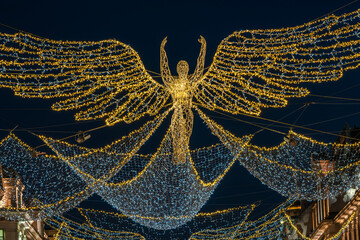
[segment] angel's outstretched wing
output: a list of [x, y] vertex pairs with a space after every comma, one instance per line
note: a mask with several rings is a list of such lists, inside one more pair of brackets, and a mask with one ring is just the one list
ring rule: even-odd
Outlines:
[[235, 114], [242, 112], [259, 115], [262, 107], [284, 107], [287, 103], [287, 98], [294, 97], [302, 97], [308, 94], [308, 89], [297, 87], [296, 85], [303, 82], [319, 82], [336, 80], [342, 77], [343, 71], [359, 67], [360, 55], [360, 10], [340, 16], [333, 15], [299, 26], [290, 28], [263, 30], [247, 30], [235, 32], [223, 40], [219, 45], [212, 64], [207, 72], [199, 82], [194, 96], [197, 103], [206, 108], [213, 110], [217, 109]]
[[78, 110], [75, 116], [77, 120], [83, 120], [101, 118], [106, 118], [107, 125], [112, 125], [120, 121], [132, 122], [147, 114], [155, 114], [163, 107], [169, 97], [168, 93], [164, 87], [152, 79], [145, 69], [137, 53], [129, 46], [115, 40], [107, 40], [95, 42], [84, 42], [56, 41], [42, 38], [23, 33], [9, 34], [0, 33], [0, 86], [10, 88], [19, 96], [30, 98], [64, 98], [52, 106], [55, 111], [74, 109]]

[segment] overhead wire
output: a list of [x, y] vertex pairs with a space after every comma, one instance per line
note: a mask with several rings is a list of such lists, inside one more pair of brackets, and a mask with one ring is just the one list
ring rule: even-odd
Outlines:
[[4, 27], [6, 27], [13, 30], [24, 33], [34, 36], [38, 37], [39, 38], [46, 39], [46, 38], [35, 34], [31, 33], [25, 31], [11, 26], [0, 22], [0, 25]]
[[342, 6], [332, 11], [317, 18], [312, 21], [314, 21], [318, 20], [329, 15], [334, 13], [342, 9], [355, 3], [359, 1], [360, 0], [355, 0]]
[[161, 77], [161, 74], [154, 71], [153, 71], [146, 69], [147, 72], [157, 75]]
[[[289, 128], [286, 126], [274, 124], [271, 124], [258, 122], [252, 122], [258, 125], [268, 127], [272, 126], [280, 128]], [[209, 114], [207, 115], [215, 119], [220, 119], [232, 121], [240, 121], [238, 120], [240, 119], [236, 118], [222, 117], [214, 115]]]
[[[284, 135], [286, 135], [286, 133], [273, 129], [267, 127], [261, 126], [257, 124], [247, 121], [240, 119], [237, 118], [229, 115], [224, 114], [222, 115], [224, 115], [235, 120], [246, 123], [250, 125], [252, 125], [258, 127], [262, 129], [264, 129], [277, 133]], [[214, 111], [220, 114], [223, 114], [219, 112], [215, 110]]]
[[99, 122], [103, 120], [90, 120], [85, 122], [76, 121], [78, 122], [68, 123], [58, 124], [50, 125], [35, 127], [28, 128], [24, 128], [24, 130], [30, 130], [39, 129], [50, 128], [62, 126], [69, 126], [74, 125], [83, 124], [91, 122]]
[[[299, 128], [307, 130], [325, 134], [334, 136], [341, 137], [341, 135], [332, 133], [330, 132], [314, 129], [298, 125], [287, 123], [279, 121], [266, 118], [258, 116], [248, 114], [244, 113], [239, 113], [237, 114], [253, 118], [260, 119], [266, 121], [272, 122], [285, 125], [291, 127], [295, 128]], [[215, 112], [222, 115], [232, 118], [236, 119], [241, 122], [248, 123], [252, 125], [255, 125], [247, 121], [239, 119], [235, 117], [231, 116], [219, 111], [215, 110], [212, 110]], [[264, 128], [267, 130], [268, 130], [284, 135], [285, 133], [272, 129], [271, 130], [268, 128], [269, 129]], [[360, 139], [349, 137], [345, 137], [352, 140], [359, 141]], [[263, 128], [262, 127], [262, 126], [256, 125], [256, 126]]]
[[360, 86], [360, 83], [354, 85], [339, 91], [334, 94], [337, 94], [342, 93], [350, 89], [353, 89]]
[[[280, 120], [278, 121], [282, 120], [291, 115], [299, 110], [304, 107], [304, 105], [296, 109], [288, 114], [284, 116], [277, 120]], [[262, 129], [258, 130], [258, 131], [254, 133], [254, 135], [259, 133], [263, 131], [264, 130], [266, 129]], [[268, 127], [274, 126], [274, 123], [270, 124], [267, 124], [269, 125], [265, 127]]]
[[320, 105], [356, 105], [360, 104], [360, 102], [358, 103], [348, 103], [332, 102], [313, 102], [313, 104]]
[[[360, 82], [359, 84], [356, 84], [349, 87], [341, 90], [334, 93], [332, 94], [334, 95], [338, 95], [336, 94], [342, 93], [350, 89], [353, 89], [359, 86], [360, 86]], [[314, 104], [326, 104], [329, 102], [324, 101], [326, 102], [316, 102], [318, 101], [314, 102]], [[347, 103], [350, 104], [359, 104], [357, 103]], [[349, 100], [353, 100], [351, 97]], [[346, 99], [342, 99], [340, 100], [344, 100]], [[334, 97], [333, 95], [332, 97]], [[330, 102], [329, 104], [331, 104]], [[343, 104], [345, 104], [344, 102]]]
[[320, 95], [314, 94], [309, 94], [309, 96], [311, 96], [323, 98], [336, 99], [345, 100], [356, 101], [360, 101], [360, 99], [348, 98], [341, 97], [331, 96]]
[[51, 109], [47, 108], [0, 108], [0, 111], [20, 111], [18, 110], [23, 111], [37, 111], [41, 110], [46, 111], [51, 111]]
[[[69, 131], [53, 130], [32, 130], [33, 132], [44, 133], [74, 133], [79, 131]], [[30, 130], [22, 129], [18, 129], [20, 130], [15, 130], [15, 132], [27, 132]], [[9, 131], [5, 129], [4, 129], [0, 129], [0, 131]]]
[[303, 109], [299, 115], [293, 123], [294, 124], [296, 124], [301, 117], [304, 113], [310, 104], [305, 104]]
[[[87, 130], [83, 131], [83, 133], [87, 133], [90, 132], [103, 128], [108, 127], [107, 125], [102, 125], [102, 126]], [[78, 133], [76, 134], [62, 138], [57, 141], [61, 141], [74, 137], [78, 135]], [[37, 146], [33, 148], [34, 150], [41, 147], [46, 146], [47, 146], [47, 144], [44, 144]], [[30, 133], [34, 135], [35, 136], [39, 137], [39, 136], [31, 131], [27, 131]]]
[[[58, 124], [42, 126], [26, 128], [8, 129], [0, 129], [0, 131], [11, 132], [30, 132], [28, 131], [35, 132], [43, 132], [70, 133], [74, 133], [79, 131], [61, 130], [42, 130], [40, 129], [52, 128], [62, 126], [67, 126], [83, 124], [88, 123], [86, 124], [90, 123], [88, 121], [86, 122], [76, 122], [70, 123]], [[90, 122], [99, 122], [103, 120], [101, 120], [90, 120]], [[10, 121], [7, 122], [11, 123]], [[39, 129], [41, 130], [38, 130]]]
[[352, 116], [359, 115], [360, 113], [360, 112], [355, 112], [357, 113], [353, 113], [339, 117], [334, 118], [318, 122], [308, 124], [302, 125], [306, 127], [308, 126], [311, 126], [323, 123], [337, 120], [345, 118]]
[[[259, 116], [255, 116], [248, 114], [242, 113], [238, 113], [241, 115], [242, 115], [255, 118], [264, 120], [274, 122], [281, 124], [283, 124], [291, 127], [300, 128], [311, 131], [317, 132], [334, 136], [340, 137], [342, 136], [338, 134], [334, 134], [326, 131], [318, 130], [310, 128], [297, 125], [293, 124], [286, 123], [278, 121], [265, 118]], [[350, 137], [346, 137], [346, 138], [351, 139], [357, 141], [359, 141], [360, 139]]]

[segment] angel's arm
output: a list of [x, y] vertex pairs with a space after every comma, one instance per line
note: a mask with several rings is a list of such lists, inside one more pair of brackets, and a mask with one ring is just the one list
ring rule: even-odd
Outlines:
[[201, 48], [200, 53], [197, 60], [197, 65], [193, 75], [192, 76], [190, 80], [192, 81], [190, 82], [196, 82], [200, 80], [203, 74], [205, 61], [206, 47], [206, 42], [203, 36], [200, 36], [200, 39], [198, 40], [201, 44]]
[[167, 87], [169, 87], [170, 82], [172, 82], [173, 78], [170, 71], [168, 63], [168, 60], [166, 52], [164, 48], [167, 41], [167, 37], [165, 37], [162, 42], [161, 44], [160, 51], [160, 64], [161, 76], [164, 83]]

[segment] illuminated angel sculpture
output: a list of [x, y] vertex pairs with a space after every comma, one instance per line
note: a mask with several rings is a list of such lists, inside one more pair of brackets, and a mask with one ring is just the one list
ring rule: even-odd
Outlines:
[[[357, 68], [360, 60], [360, 10], [339, 16], [333, 15], [295, 27], [264, 30], [244, 30], [235, 32], [227, 37], [220, 43], [208, 71], [204, 73], [206, 43], [204, 38], [200, 37], [201, 48], [194, 74], [189, 74], [189, 66], [186, 61], [180, 61], [177, 66], [178, 76], [173, 76], [170, 71], [165, 50], [166, 38], [162, 42], [160, 49], [160, 65], [163, 84], [154, 80], [146, 70], [137, 53], [129, 46], [115, 40], [107, 40], [95, 42], [79, 41], [57, 41], [34, 36], [26, 33], [0, 34], [0, 86], [12, 89], [16, 95], [27, 98], [63, 98], [52, 106], [53, 110], [76, 110], [75, 120], [105, 119], [106, 124], [110, 126], [120, 122], [132, 123], [146, 115], [156, 116], [154, 120], [131, 134], [121, 142], [121, 152], [118, 142], [97, 151], [59, 143], [62, 147], [56, 147], [54, 141], [44, 139], [53, 149], [78, 171], [84, 179], [94, 185], [101, 183], [95, 190], [101, 195], [112, 194], [107, 200], [117, 206], [124, 203], [114, 198], [127, 191], [132, 194], [142, 188], [135, 184], [151, 169], [156, 172], [142, 182], [160, 181], [170, 178], [166, 173], [177, 179], [177, 184], [172, 185], [180, 197], [189, 197], [187, 208], [196, 205], [191, 213], [181, 212], [181, 216], [194, 216], [211, 194], [217, 184], [233, 161], [229, 162], [223, 170], [206, 182], [199, 180], [199, 171], [193, 167], [193, 157], [190, 153], [189, 142], [193, 126], [193, 110], [195, 109], [214, 134], [219, 137], [223, 147], [229, 149], [233, 158], [238, 159], [240, 153], [250, 140], [250, 136], [242, 138], [236, 137], [208, 118], [200, 109], [216, 110], [233, 114], [259, 115], [262, 108], [286, 107], [288, 98], [303, 97], [309, 94], [308, 90], [297, 85], [308, 82], [318, 83], [337, 80], [342, 77], [344, 71]], [[157, 152], [139, 174], [130, 180], [116, 182], [113, 178], [152, 134], [171, 110], [172, 112], [170, 128]], [[88, 164], [84, 161], [74, 160], [102, 153], [123, 159], [107, 167]], [[272, 164], [276, 167], [284, 166], [271, 160], [272, 152], [261, 153], [261, 149], [252, 149], [248, 147], [244, 159], [250, 156], [261, 160], [263, 155], [265, 167]], [[251, 160], [239, 161], [254, 174], [263, 180], [266, 175], [255, 171], [261, 164], [250, 168]], [[179, 185], [182, 178], [192, 174], [193, 184], [185, 180], [180, 184], [193, 189], [186, 189], [181, 193]], [[156, 159], [169, 155], [173, 156], [166, 163], [154, 168]], [[135, 208], [128, 215], [138, 218], [140, 213], [150, 213], [151, 208], [136, 212]], [[167, 200], [173, 209], [175, 202], [186, 205], [180, 198], [176, 200]], [[313, 198], [318, 195], [303, 191], [304, 198]], [[143, 196], [141, 207], [146, 208], [150, 205]], [[315, 174], [309, 170], [308, 179], [316, 179]], [[166, 192], [172, 184], [168, 183], [161, 192]], [[203, 201], [191, 196], [191, 194], [200, 195]], [[285, 165], [286, 171], [298, 171]], [[287, 172], [289, 178], [298, 175]], [[162, 216], [175, 216], [168, 213], [164, 212]], [[73, 149], [67, 152], [60, 150], [66, 148]], [[149, 216], [145, 221], [154, 221]], [[199, 194], [200, 190], [204, 190], [205, 194]], [[145, 223], [153, 227], [155, 223]], [[167, 229], [162, 224], [159, 229]], [[215, 151], [209, 148], [206, 153]], [[175, 197], [168, 193], [167, 198]], [[161, 212], [158, 208], [153, 214]], [[82, 152], [76, 156], [73, 152]], [[172, 174], [170, 168], [176, 169]], [[115, 191], [115, 187], [122, 190]]]

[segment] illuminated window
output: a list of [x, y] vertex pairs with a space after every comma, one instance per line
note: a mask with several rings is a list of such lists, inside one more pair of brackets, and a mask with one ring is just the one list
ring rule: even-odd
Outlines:
[[5, 238], [5, 234], [3, 229], [0, 229], [0, 240], [4, 240]]
[[26, 240], [27, 239], [23, 232], [21, 230], [18, 235], [18, 240]]

